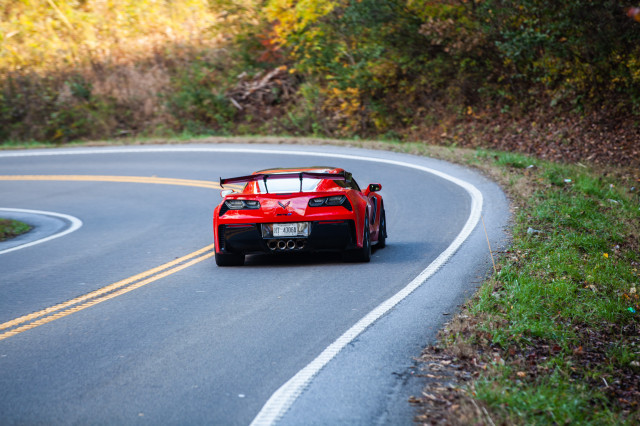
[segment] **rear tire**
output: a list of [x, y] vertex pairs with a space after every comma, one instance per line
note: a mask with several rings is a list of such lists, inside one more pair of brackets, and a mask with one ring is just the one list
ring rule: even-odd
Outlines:
[[382, 211], [379, 228], [378, 235], [378, 243], [376, 247], [380, 248], [384, 248], [386, 245], [387, 232], [386, 229], [386, 216], [384, 208]]
[[228, 253], [224, 254], [219, 253], [215, 253], [215, 261], [218, 266], [242, 266], [244, 263], [245, 255], [243, 254]]
[[353, 250], [347, 251], [344, 256], [347, 261], [354, 262], [361, 262], [365, 263], [370, 261], [371, 257], [371, 242], [368, 217], [365, 219], [364, 230], [363, 243], [363, 247]]

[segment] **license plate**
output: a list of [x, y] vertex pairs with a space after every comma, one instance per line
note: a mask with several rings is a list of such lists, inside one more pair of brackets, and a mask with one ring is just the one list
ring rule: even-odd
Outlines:
[[298, 235], [298, 227], [297, 223], [293, 223], [289, 224], [273, 224], [273, 237], [294, 237]]

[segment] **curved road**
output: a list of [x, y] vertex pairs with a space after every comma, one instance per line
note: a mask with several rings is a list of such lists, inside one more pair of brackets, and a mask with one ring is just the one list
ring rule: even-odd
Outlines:
[[[62, 423], [239, 424], [260, 423], [305, 424], [411, 424], [413, 414], [406, 398], [420, 392], [420, 380], [413, 377], [413, 360], [461, 302], [473, 292], [491, 264], [480, 208], [494, 252], [505, 244], [509, 204], [498, 187], [472, 171], [435, 160], [385, 152], [332, 147], [209, 145], [161, 147], [47, 150], [0, 153], [0, 207], [53, 212], [78, 218], [83, 226], [62, 237], [22, 249], [0, 253], [0, 418], [3, 424]], [[334, 164], [352, 172], [360, 184], [381, 183], [388, 221], [388, 247], [375, 251], [370, 264], [345, 264], [335, 255], [285, 257], [251, 256], [242, 268], [217, 268], [212, 258], [211, 212], [220, 199], [217, 178], [240, 175], [262, 168]], [[379, 313], [373, 319], [362, 322], [373, 311]], [[380, 311], [380, 304], [393, 303]], [[343, 340], [356, 327], [355, 335]]]

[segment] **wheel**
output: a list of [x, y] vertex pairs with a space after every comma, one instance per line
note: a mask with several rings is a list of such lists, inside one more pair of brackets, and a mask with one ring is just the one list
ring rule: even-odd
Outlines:
[[218, 266], [241, 266], [244, 264], [245, 254], [240, 254], [230, 253], [226, 254], [215, 253], [215, 261]]
[[356, 262], [369, 262], [371, 258], [371, 243], [368, 216], [365, 219], [364, 229], [363, 244], [362, 248], [351, 250], [345, 253], [345, 257], [347, 261]]
[[381, 215], [381, 216], [378, 235], [378, 242], [377, 247], [380, 248], [384, 248], [386, 245], [387, 232], [386, 227], [386, 216], [385, 211], [383, 208]]

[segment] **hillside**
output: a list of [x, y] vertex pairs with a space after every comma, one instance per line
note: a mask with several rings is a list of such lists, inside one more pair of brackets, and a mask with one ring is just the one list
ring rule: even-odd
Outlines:
[[58, 144], [78, 140], [194, 134], [230, 135], [257, 134], [304, 135], [350, 138], [377, 138], [473, 147], [480, 146], [520, 151], [553, 159], [639, 165], [640, 45], [640, 26], [624, 3], [586, 0], [552, 4], [539, 0], [482, 1], [370, 0], [353, 1], [227, 0], [152, 1], [115, 0], [107, 3], [87, 0], [7, 0], [2, 7], [0, 58], [0, 140], [4, 143], [39, 140]]

